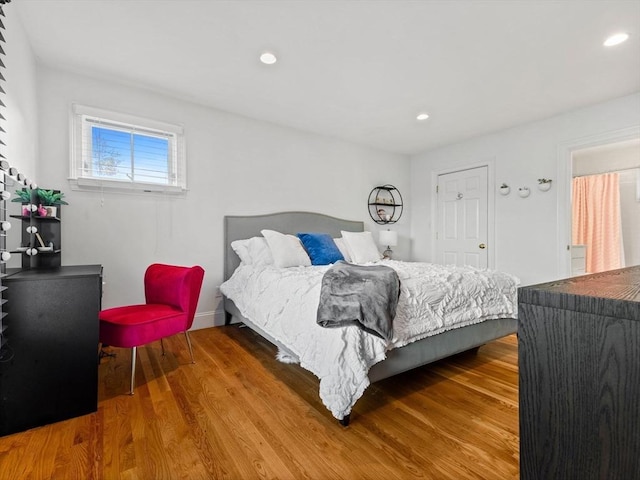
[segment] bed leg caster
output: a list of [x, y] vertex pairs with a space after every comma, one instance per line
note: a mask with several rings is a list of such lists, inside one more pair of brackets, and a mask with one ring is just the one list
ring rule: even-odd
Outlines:
[[341, 419], [339, 419], [339, 423], [343, 426], [346, 427], [349, 425], [350, 419], [350, 414], [348, 414]]

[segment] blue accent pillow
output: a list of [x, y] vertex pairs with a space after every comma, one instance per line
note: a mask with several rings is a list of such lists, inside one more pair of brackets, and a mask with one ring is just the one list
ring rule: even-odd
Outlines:
[[333, 239], [329, 234], [323, 233], [299, 233], [297, 234], [311, 260], [312, 265], [328, 265], [345, 259], [335, 243]]

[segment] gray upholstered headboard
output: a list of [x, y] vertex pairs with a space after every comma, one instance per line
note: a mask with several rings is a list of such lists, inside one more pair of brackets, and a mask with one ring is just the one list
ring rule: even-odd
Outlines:
[[246, 239], [261, 235], [260, 231], [265, 228], [293, 235], [299, 232], [317, 232], [328, 233], [334, 237], [341, 237], [341, 230], [359, 232], [364, 230], [364, 223], [360, 221], [353, 221], [341, 219], [321, 214], [308, 212], [283, 212], [279, 213], [252, 216], [224, 216], [224, 245], [225, 251], [224, 280], [228, 279], [233, 273], [241, 261], [231, 247], [233, 240]]

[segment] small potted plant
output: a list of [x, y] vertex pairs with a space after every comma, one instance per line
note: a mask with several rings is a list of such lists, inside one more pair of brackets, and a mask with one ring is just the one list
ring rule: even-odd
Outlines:
[[10, 201], [14, 202], [29, 203], [31, 202], [31, 191], [23, 188], [24, 189], [20, 189], [16, 190], [15, 194], [16, 196]]
[[527, 187], [520, 187], [518, 190], [518, 195], [523, 198], [525, 198], [529, 196], [530, 194], [530, 189]]
[[510, 188], [506, 183], [502, 183], [499, 188], [499, 191], [501, 195], [508, 195], [510, 192]]
[[538, 178], [538, 189], [542, 191], [548, 191], [551, 187], [552, 183], [551, 179], [544, 178], [540, 178], [539, 180]]
[[30, 216], [30, 211], [29, 207], [31, 203], [31, 191], [25, 188], [16, 190], [15, 194], [16, 196], [10, 201], [15, 202], [19, 202], [23, 204], [21, 214], [24, 216]]
[[39, 202], [46, 212], [46, 215], [41, 215], [42, 212], [39, 208], [40, 216], [57, 217], [57, 205], [68, 205], [68, 203], [62, 199], [64, 197], [64, 193], [58, 191], [52, 190], [47, 190], [38, 188], [36, 192]]

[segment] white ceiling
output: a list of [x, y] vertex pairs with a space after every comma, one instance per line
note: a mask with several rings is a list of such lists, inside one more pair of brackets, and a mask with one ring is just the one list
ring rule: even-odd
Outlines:
[[[151, 1], [137, 0], [16, 0], [4, 8], [16, 10], [39, 60], [47, 64], [135, 84], [223, 110], [295, 128], [336, 137], [391, 152], [413, 154], [456, 141], [554, 115], [572, 109], [640, 91], [640, 1], [552, 0], [450, 0], [446, 1], [320, 0]], [[606, 36], [623, 29], [632, 35], [627, 43], [608, 49], [601, 45]], [[274, 51], [280, 60], [270, 68], [257, 60], [264, 49]], [[425, 109], [432, 117], [424, 122], [416, 122], [415, 115]]]

